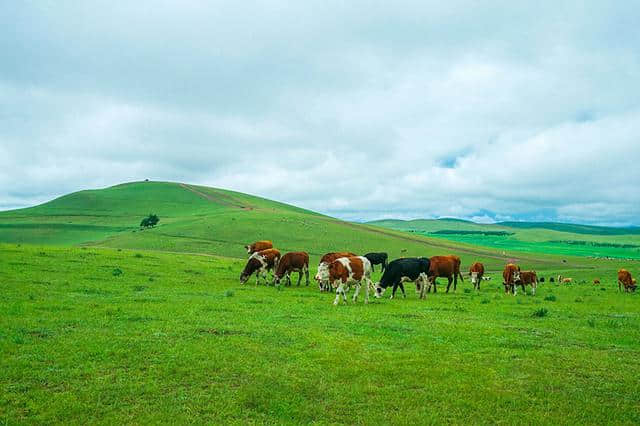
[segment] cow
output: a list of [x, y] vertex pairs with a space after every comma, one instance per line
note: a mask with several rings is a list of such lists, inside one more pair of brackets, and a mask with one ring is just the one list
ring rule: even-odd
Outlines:
[[524, 293], [526, 294], [525, 286], [529, 284], [532, 288], [532, 295], [535, 295], [536, 290], [538, 282], [537, 275], [535, 271], [520, 271], [520, 280], [515, 283], [520, 284]]
[[561, 283], [564, 284], [568, 284], [572, 283], [573, 279], [568, 277], [563, 277]]
[[449, 255], [445, 256], [434, 256], [430, 258], [430, 270], [428, 274], [429, 278], [429, 287], [427, 290], [428, 292], [433, 284], [434, 292], [437, 292], [436, 279], [440, 277], [445, 277], [448, 279], [448, 283], [446, 292], [448, 293], [452, 282], [454, 283], [454, 290], [456, 292], [458, 275], [463, 282], [463, 277], [460, 271], [460, 266], [461, 262], [459, 257], [454, 255]]
[[280, 258], [274, 276], [274, 282], [277, 286], [284, 276], [286, 279], [286, 285], [291, 285], [290, 273], [298, 271], [299, 275], [297, 284], [299, 287], [303, 273], [306, 278], [306, 285], [309, 286], [309, 255], [305, 252], [289, 252]]
[[550, 277], [549, 280], [550, 283], [554, 283], [555, 281], [554, 277]]
[[545, 282], [545, 278], [544, 277], [540, 277], [538, 281], [541, 283], [544, 283]]
[[240, 276], [240, 283], [244, 284], [255, 271], [256, 275], [256, 285], [258, 285], [261, 275], [265, 280], [267, 280], [266, 276], [268, 271], [273, 272], [277, 266], [281, 253], [276, 249], [267, 249], [252, 254], [248, 260], [244, 269]]
[[392, 286], [392, 293], [390, 297], [392, 299], [395, 295], [397, 289], [399, 286], [406, 299], [406, 294], [403, 283], [409, 281], [416, 282], [416, 284], [421, 290], [421, 298], [424, 298], [424, 292], [428, 283], [428, 274], [431, 261], [427, 258], [400, 258], [389, 263], [385, 269], [380, 281], [375, 286], [375, 297], [380, 298], [388, 287]]
[[631, 275], [628, 270], [624, 269], [620, 269], [618, 272], [618, 280], [619, 292], [623, 286], [625, 292], [635, 291], [636, 285]]
[[482, 280], [484, 273], [484, 265], [479, 262], [475, 262], [470, 268], [469, 274], [471, 277], [471, 282], [476, 290], [480, 290], [480, 284]]
[[329, 273], [328, 268], [331, 263], [335, 260], [342, 257], [350, 257], [357, 256], [356, 254], [349, 252], [330, 252], [322, 256], [319, 263], [317, 273], [314, 277], [318, 284], [320, 291], [329, 291], [330, 286], [329, 283]]
[[355, 289], [353, 297], [353, 302], [355, 303], [359, 294], [362, 283], [366, 284], [365, 297], [365, 303], [369, 303], [369, 291], [372, 284], [371, 277], [372, 267], [370, 262], [365, 256], [351, 256], [349, 257], [341, 257], [330, 263], [328, 267], [329, 281], [332, 287], [336, 289], [336, 296], [334, 300], [334, 305], [338, 305], [341, 294], [346, 304], [347, 302], [345, 288], [351, 284], [355, 284]]
[[374, 253], [373, 251], [372, 253], [368, 253], [364, 255], [370, 262], [372, 267], [372, 271], [375, 271], [374, 265], [381, 265], [381, 270], [383, 273], [387, 265], [388, 256], [386, 252]]
[[503, 273], [503, 284], [505, 288], [505, 293], [509, 294], [510, 290], [515, 296], [517, 293], [516, 284], [520, 279], [520, 267], [514, 264], [510, 263], [505, 266]]
[[601, 282], [599, 278], [596, 278], [593, 280], [593, 284], [596, 285], [602, 284], [601, 283]]
[[273, 248], [273, 245], [271, 241], [267, 240], [262, 240], [253, 243], [249, 245], [244, 246], [247, 251], [247, 254], [252, 255], [253, 253], [268, 249]]

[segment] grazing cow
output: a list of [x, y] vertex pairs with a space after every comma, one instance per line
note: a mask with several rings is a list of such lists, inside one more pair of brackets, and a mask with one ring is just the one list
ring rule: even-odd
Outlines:
[[561, 283], [564, 284], [568, 284], [572, 283], [573, 279], [568, 277], [563, 277]]
[[549, 280], [549, 282], [554, 283], [552, 282], [556, 282], [555, 281], [554, 277], [550, 277]]
[[636, 285], [629, 271], [625, 269], [620, 269], [618, 272], [618, 280], [619, 292], [624, 285], [624, 292], [635, 291]]
[[387, 266], [379, 282], [375, 286], [375, 297], [380, 298], [388, 287], [392, 286], [392, 293], [390, 298], [394, 297], [398, 286], [406, 299], [406, 295], [403, 283], [409, 281], [416, 282], [417, 287], [421, 288], [421, 298], [424, 298], [424, 291], [427, 287], [429, 267], [430, 267], [430, 260], [426, 258], [402, 258], [391, 261]]
[[526, 294], [525, 286], [529, 284], [532, 288], [532, 295], [535, 295], [536, 290], [538, 282], [537, 275], [535, 271], [520, 271], [520, 280], [515, 284], [520, 284], [522, 288], [524, 293]]
[[306, 278], [306, 285], [309, 286], [309, 255], [305, 252], [289, 252], [280, 258], [276, 270], [274, 277], [274, 282], [277, 286], [284, 276], [286, 279], [286, 285], [291, 285], [290, 273], [294, 272], [298, 272], [299, 276], [297, 284], [299, 287], [303, 273]]
[[320, 260], [318, 267], [317, 273], [314, 277], [318, 284], [320, 291], [329, 291], [330, 287], [329, 282], [329, 265], [335, 260], [342, 257], [350, 257], [357, 256], [356, 254], [349, 252], [331, 252], [324, 255]]
[[339, 304], [341, 294], [346, 304], [347, 302], [345, 291], [345, 287], [351, 284], [355, 284], [355, 289], [352, 302], [356, 302], [359, 294], [361, 285], [363, 281], [366, 286], [365, 303], [369, 302], [369, 291], [372, 284], [370, 279], [372, 270], [371, 262], [365, 256], [352, 256], [350, 257], [341, 257], [331, 262], [328, 268], [329, 277], [329, 281], [332, 287], [336, 289], [336, 296], [334, 300], [334, 305]]
[[595, 278], [593, 281], [594, 286], [596, 283], [597, 285], [601, 284], [601, 282], [599, 278]]
[[545, 278], [544, 277], [540, 277], [539, 280], [540, 283], [544, 283], [545, 282]]
[[517, 293], [516, 284], [520, 279], [520, 267], [512, 263], [506, 265], [503, 271], [503, 275], [505, 291], [507, 294], [511, 291], [515, 296]]
[[263, 241], [258, 241], [253, 243], [249, 245], [244, 246], [247, 251], [247, 254], [252, 255], [253, 253], [268, 249], [273, 248], [273, 245], [271, 241], [267, 240], [261, 240]]
[[471, 281], [473, 285], [475, 290], [480, 290], [480, 283], [483, 277], [484, 273], [484, 265], [479, 262], [475, 262], [470, 268], [469, 274], [471, 277]]
[[364, 255], [370, 262], [372, 267], [372, 271], [375, 271], [374, 266], [379, 264], [383, 266], [381, 266], [381, 270], [383, 273], [387, 265], [388, 256], [386, 252], [375, 253], [371, 252], [373, 253], [368, 253]]
[[265, 280], [267, 280], [266, 276], [268, 271], [273, 272], [277, 265], [280, 258], [280, 252], [276, 249], [267, 249], [252, 254], [248, 260], [244, 269], [240, 276], [240, 283], [244, 284], [255, 271], [256, 275], [256, 285], [258, 285], [261, 275]]
[[461, 262], [459, 257], [454, 255], [448, 255], [446, 256], [434, 256], [430, 258], [430, 270], [428, 274], [429, 278], [429, 287], [426, 291], [430, 290], [431, 285], [433, 285], [434, 293], [437, 292], [436, 279], [440, 277], [444, 277], [448, 279], [448, 283], [446, 292], [448, 293], [452, 282], [454, 283], [454, 291], [456, 291], [457, 285], [457, 278], [460, 277], [461, 281], [464, 281], [461, 273], [460, 272], [460, 266]]

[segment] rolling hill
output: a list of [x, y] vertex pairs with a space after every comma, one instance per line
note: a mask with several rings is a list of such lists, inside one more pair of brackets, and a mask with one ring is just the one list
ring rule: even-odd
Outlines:
[[[560, 264], [561, 259], [547, 254], [505, 252], [491, 248], [408, 233], [375, 225], [350, 223], [289, 205], [241, 193], [219, 189], [171, 182], [132, 182], [103, 189], [79, 191], [31, 208], [0, 212], [0, 242], [71, 246], [75, 245], [154, 250], [219, 255], [236, 258], [245, 258], [244, 243], [262, 239], [271, 239], [281, 251], [307, 250], [314, 261], [325, 252], [347, 249], [361, 254], [371, 251], [387, 251], [391, 258], [406, 256], [426, 256], [455, 252], [470, 260], [481, 259], [491, 268], [500, 269], [506, 260], [517, 257], [534, 266]], [[160, 224], [155, 228], [141, 231], [138, 226], [142, 217], [152, 212], [160, 215]], [[447, 228], [454, 225], [475, 230], [479, 225], [458, 221], [448, 221]], [[574, 264], [579, 265], [581, 261], [577, 257]]]

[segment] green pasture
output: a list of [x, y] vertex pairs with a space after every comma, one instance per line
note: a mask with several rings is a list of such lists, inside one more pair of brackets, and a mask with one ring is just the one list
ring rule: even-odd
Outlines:
[[[237, 283], [244, 260], [211, 256], [85, 247], [75, 248], [5, 244], [0, 245], [0, 423], [270, 423], [423, 424], [427, 423], [636, 424], [640, 421], [640, 344], [640, 295], [618, 293], [614, 273], [623, 263], [590, 260], [576, 268], [540, 270], [541, 275], [564, 273], [579, 282], [569, 286], [542, 284], [535, 295], [504, 295], [497, 274], [476, 293], [467, 281], [454, 293], [439, 292], [419, 301], [411, 284], [407, 284], [408, 298], [333, 306], [333, 295], [319, 293], [315, 285], [280, 288]], [[603, 284], [589, 285], [595, 270]], [[463, 255], [464, 265], [473, 260]]]

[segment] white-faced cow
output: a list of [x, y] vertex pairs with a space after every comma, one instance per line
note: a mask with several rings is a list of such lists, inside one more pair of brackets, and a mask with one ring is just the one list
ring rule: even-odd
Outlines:
[[318, 267], [317, 273], [314, 277], [318, 284], [320, 291], [329, 291], [330, 287], [329, 280], [329, 265], [335, 260], [342, 257], [350, 257], [357, 256], [356, 254], [349, 252], [331, 252], [324, 255], [320, 260]]
[[277, 265], [280, 258], [280, 252], [276, 249], [267, 249], [252, 254], [248, 260], [244, 269], [240, 276], [240, 283], [245, 284], [252, 274], [256, 272], [256, 285], [258, 285], [261, 277], [267, 282], [267, 272], [269, 271], [273, 273]]
[[471, 281], [475, 290], [480, 290], [480, 284], [483, 278], [484, 272], [484, 265], [479, 262], [475, 262], [470, 268], [469, 274], [471, 277]]
[[392, 293], [390, 298], [394, 297], [399, 286], [405, 298], [406, 294], [403, 284], [405, 282], [416, 282], [416, 286], [422, 290], [420, 297], [425, 298], [424, 290], [427, 285], [427, 275], [429, 270], [430, 262], [429, 258], [403, 258], [394, 260], [388, 264], [381, 278], [380, 282], [375, 285], [375, 297], [380, 298], [388, 287], [392, 286]]
[[347, 302], [345, 290], [350, 284], [354, 284], [355, 288], [353, 298], [353, 302], [357, 301], [361, 285], [364, 283], [366, 287], [365, 294], [365, 303], [369, 302], [369, 291], [371, 284], [370, 278], [372, 269], [369, 261], [366, 257], [360, 256], [353, 256], [351, 257], [342, 257], [331, 262], [328, 268], [329, 276], [329, 281], [332, 287], [336, 289], [336, 296], [334, 301], [334, 305], [339, 304], [341, 294], [345, 303]]
[[273, 245], [271, 241], [267, 240], [261, 240], [248, 245], [244, 246], [247, 251], [247, 254], [252, 255], [253, 253], [268, 249], [273, 248]]
[[381, 270], [383, 273], [387, 265], [388, 255], [386, 252], [374, 253], [373, 251], [372, 253], [368, 253], [364, 255], [370, 262], [372, 267], [372, 271], [376, 270], [374, 269], [375, 265], [381, 265]]
[[284, 276], [286, 279], [286, 285], [291, 285], [290, 273], [298, 271], [299, 275], [297, 284], [299, 287], [303, 273], [306, 278], [306, 285], [309, 286], [309, 255], [305, 252], [289, 252], [280, 258], [276, 270], [274, 277], [274, 282], [277, 286]]

